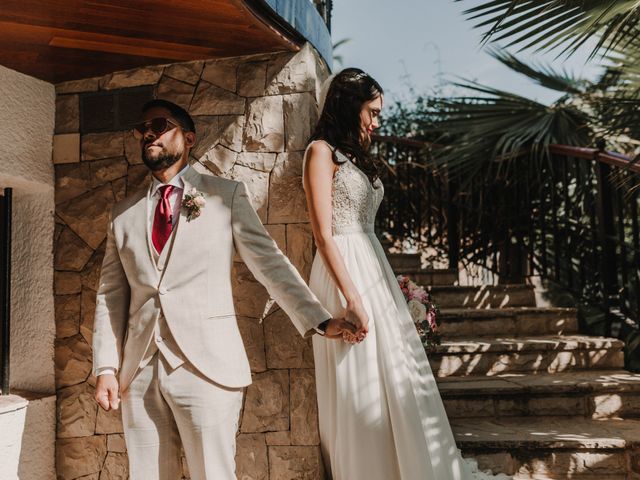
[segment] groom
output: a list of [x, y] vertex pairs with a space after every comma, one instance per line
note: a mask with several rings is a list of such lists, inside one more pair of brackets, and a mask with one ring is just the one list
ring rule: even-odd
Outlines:
[[143, 161], [153, 174], [153, 185], [113, 206], [96, 305], [93, 347], [97, 402], [106, 410], [117, 409], [122, 398], [122, 415], [132, 480], [175, 480], [181, 478], [180, 446], [182, 442], [192, 480], [235, 480], [235, 438], [244, 387], [251, 383], [250, 368], [234, 312], [231, 285], [231, 270], [235, 250], [291, 319], [301, 335], [321, 334], [339, 338], [345, 330], [353, 333], [354, 327], [342, 319], [334, 319], [318, 302], [294, 268], [266, 232], [251, 204], [244, 183], [197, 173], [188, 163], [189, 152], [197, 140], [193, 120], [183, 108], [164, 100], [154, 100], [143, 106], [142, 121], [133, 131], [140, 142]]

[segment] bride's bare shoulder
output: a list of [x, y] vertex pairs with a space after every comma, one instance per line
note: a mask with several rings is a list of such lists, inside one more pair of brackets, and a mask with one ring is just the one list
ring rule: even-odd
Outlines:
[[313, 154], [326, 156], [327, 155], [331, 156], [333, 153], [333, 148], [327, 141], [323, 140], [313, 140], [308, 146], [308, 151]]
[[309, 145], [306, 152], [307, 162], [311, 161], [314, 162], [329, 162], [333, 163], [333, 150], [327, 142], [323, 140], [313, 140]]

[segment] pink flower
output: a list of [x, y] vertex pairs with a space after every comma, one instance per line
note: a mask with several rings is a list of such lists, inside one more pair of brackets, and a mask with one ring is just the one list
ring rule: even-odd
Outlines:
[[201, 210], [206, 206], [206, 200], [203, 193], [197, 191], [193, 186], [184, 196], [182, 202], [182, 206], [186, 211], [187, 221], [197, 218], [201, 215]]
[[429, 310], [426, 315], [426, 318], [430, 326], [431, 330], [436, 331], [438, 327], [436, 323], [436, 316], [434, 311], [433, 310]]
[[438, 310], [429, 293], [425, 288], [417, 284], [404, 275], [397, 275], [398, 284], [406, 301], [413, 321], [417, 331], [425, 348], [432, 351], [441, 342], [441, 338], [438, 332], [438, 325], [437, 320]]

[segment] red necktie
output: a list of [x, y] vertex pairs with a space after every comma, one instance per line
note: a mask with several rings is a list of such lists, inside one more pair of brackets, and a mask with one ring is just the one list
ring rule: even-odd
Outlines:
[[169, 201], [169, 197], [174, 188], [172, 185], [164, 185], [159, 188], [161, 197], [156, 207], [152, 231], [152, 241], [155, 248], [158, 253], [161, 253], [163, 248], [171, 234], [173, 226], [172, 217], [172, 207]]

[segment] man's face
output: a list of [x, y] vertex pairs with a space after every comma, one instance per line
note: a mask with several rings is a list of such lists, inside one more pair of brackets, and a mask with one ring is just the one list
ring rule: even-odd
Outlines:
[[153, 132], [151, 128], [147, 128], [143, 136], [140, 141], [142, 159], [145, 164], [150, 170], [155, 171], [164, 170], [182, 159], [188, 157], [188, 150], [193, 144], [196, 136], [191, 132], [184, 132], [176, 120], [172, 118], [169, 111], [160, 107], [155, 107], [150, 109], [143, 114], [142, 121], [148, 122], [155, 118], [164, 118], [168, 120], [167, 124], [167, 128], [164, 132], [157, 135]]

